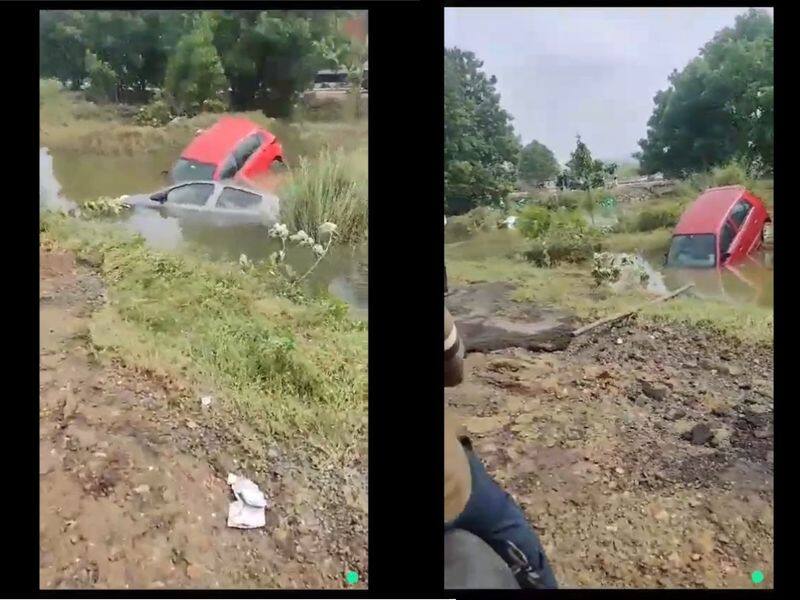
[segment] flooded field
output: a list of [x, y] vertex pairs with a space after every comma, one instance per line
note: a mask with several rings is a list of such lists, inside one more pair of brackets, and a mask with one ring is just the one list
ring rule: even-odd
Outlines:
[[[168, 169], [174, 157], [171, 151], [148, 153], [136, 157], [94, 156], [88, 159], [69, 153], [51, 153], [43, 147], [40, 151], [40, 204], [65, 210], [76, 207], [75, 203], [104, 196], [117, 197], [124, 194], [148, 193], [163, 187], [167, 182], [162, 172]], [[151, 209], [137, 209], [119, 218], [120, 225], [142, 236], [155, 248], [172, 251], [200, 253], [212, 260], [236, 261], [243, 253], [252, 261], [265, 260], [281, 246], [278, 242], [268, 237], [266, 227], [258, 224], [220, 226], [201, 216], [181, 217], [168, 216]], [[368, 315], [368, 289], [367, 252], [364, 248], [335, 247], [309, 278], [309, 286], [313, 292], [327, 291], [351, 305], [354, 317], [366, 320]], [[308, 248], [299, 248], [288, 253], [288, 263], [297, 271], [303, 273], [315, 260]]]
[[[643, 260], [650, 279], [648, 283], [648, 291], [659, 294], [667, 293], [689, 283], [694, 283], [693, 293], [696, 297], [713, 299], [733, 303], [752, 304], [770, 308], [773, 304], [773, 252], [771, 248], [754, 254], [741, 264], [721, 270], [713, 269], [692, 269], [678, 270], [665, 268], [664, 263], [667, 247], [643, 252], [633, 252]], [[481, 232], [466, 240], [452, 241], [446, 244], [446, 252], [459, 260], [480, 261], [486, 259], [511, 258], [526, 249], [526, 240], [515, 230], [504, 229], [490, 232]], [[612, 212], [608, 212], [603, 215], [595, 215], [595, 226], [611, 226], [617, 221]]]

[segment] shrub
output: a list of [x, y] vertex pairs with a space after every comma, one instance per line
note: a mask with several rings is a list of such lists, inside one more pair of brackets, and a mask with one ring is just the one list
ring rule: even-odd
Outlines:
[[746, 169], [737, 162], [733, 161], [724, 166], [715, 168], [712, 173], [713, 181], [715, 186], [740, 185], [747, 185], [748, 179]]
[[662, 228], [670, 228], [675, 226], [680, 218], [681, 210], [680, 206], [672, 207], [659, 207], [647, 208], [641, 211], [637, 216], [633, 224], [635, 231], [646, 232]]
[[150, 103], [140, 108], [134, 119], [136, 124], [156, 127], [165, 125], [173, 118], [168, 103], [160, 97]]
[[283, 190], [281, 205], [282, 222], [294, 230], [314, 232], [325, 222], [337, 223], [339, 238], [343, 243], [356, 243], [364, 239], [367, 233], [368, 208], [366, 178], [359, 165], [354, 163], [352, 157], [349, 162], [341, 150], [332, 152], [326, 148], [313, 161], [301, 156], [298, 167], [291, 170], [288, 181]]
[[522, 235], [529, 239], [538, 239], [547, 233], [551, 226], [552, 212], [541, 206], [530, 205], [523, 208], [518, 215], [517, 226]]
[[553, 232], [549, 235], [535, 241], [523, 255], [526, 260], [540, 267], [551, 267], [561, 263], [582, 263], [592, 258], [595, 252], [600, 251], [600, 244], [596, 237], [585, 233], [567, 232]]

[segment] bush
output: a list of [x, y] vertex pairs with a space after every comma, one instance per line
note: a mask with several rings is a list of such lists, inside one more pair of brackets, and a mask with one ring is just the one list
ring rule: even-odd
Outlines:
[[589, 230], [585, 218], [578, 211], [573, 211], [561, 210], [554, 213], [551, 222], [551, 229], [554, 233], [575, 234], [584, 234]]
[[579, 195], [574, 192], [563, 192], [559, 193], [553, 193], [546, 196], [537, 198], [531, 197], [533, 202], [550, 210], [559, 210], [557, 209], [573, 210], [577, 209], [579, 205]]
[[592, 258], [600, 249], [600, 242], [593, 236], [585, 233], [567, 232], [554, 232], [544, 238], [535, 240], [528, 250], [523, 253], [524, 259], [540, 267], [551, 267], [561, 263], [582, 263]]
[[681, 206], [675, 207], [647, 208], [641, 211], [637, 216], [634, 222], [634, 231], [647, 232], [662, 228], [671, 228], [676, 225], [680, 217], [681, 211]]
[[748, 179], [746, 169], [737, 162], [733, 161], [724, 166], [715, 168], [712, 173], [713, 181], [715, 186], [742, 185], [747, 185]]
[[524, 207], [518, 215], [517, 226], [522, 235], [529, 239], [537, 239], [543, 236], [549, 231], [551, 224], [551, 211], [541, 206], [532, 205]]
[[89, 86], [86, 91], [86, 96], [89, 100], [97, 102], [108, 102], [116, 99], [117, 75], [108, 63], [101, 60], [95, 55], [87, 50], [85, 59], [89, 82]]
[[145, 125], [155, 127], [165, 125], [173, 118], [168, 103], [164, 100], [159, 98], [140, 108], [134, 119], [135, 123], [141, 125]]
[[341, 150], [332, 152], [325, 148], [314, 161], [301, 156], [298, 166], [292, 170], [282, 195], [281, 206], [282, 221], [293, 230], [304, 230], [314, 237], [321, 223], [332, 222], [338, 226], [338, 238], [344, 243], [357, 243], [366, 237], [368, 220], [367, 179], [363, 169], [352, 156], [348, 161]]
[[221, 99], [217, 98], [210, 98], [204, 100], [201, 107], [202, 112], [213, 113], [220, 113], [224, 112], [228, 109], [226, 102]]

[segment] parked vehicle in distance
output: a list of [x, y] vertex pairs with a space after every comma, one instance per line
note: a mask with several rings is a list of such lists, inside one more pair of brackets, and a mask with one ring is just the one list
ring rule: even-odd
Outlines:
[[198, 215], [219, 225], [251, 223], [270, 225], [278, 221], [280, 203], [278, 198], [272, 194], [251, 189], [228, 182], [202, 181], [191, 181], [177, 183], [149, 195], [129, 195], [124, 201], [129, 208], [140, 207], [162, 210], [173, 216]]
[[706, 190], [686, 209], [674, 230], [666, 262], [667, 267], [688, 268], [708, 268], [732, 266], [743, 261], [763, 245], [765, 224], [772, 221], [761, 200], [742, 186], [725, 186]]
[[254, 188], [256, 178], [265, 175], [275, 163], [282, 163], [284, 159], [281, 145], [273, 134], [248, 119], [236, 117], [223, 117], [212, 126], [198, 134], [183, 151], [171, 170], [171, 181], [175, 183], [187, 181], [213, 180], [218, 181], [232, 179]]

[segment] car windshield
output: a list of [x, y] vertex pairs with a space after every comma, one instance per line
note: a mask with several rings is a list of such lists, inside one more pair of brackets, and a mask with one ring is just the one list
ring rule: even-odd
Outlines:
[[716, 266], [716, 236], [712, 234], [697, 234], [695, 235], [677, 235], [672, 238], [667, 260], [667, 266], [674, 267], [703, 268]]
[[215, 165], [188, 159], [180, 158], [175, 164], [172, 171], [172, 178], [173, 182], [193, 181], [202, 180], [211, 180], [216, 169]]

